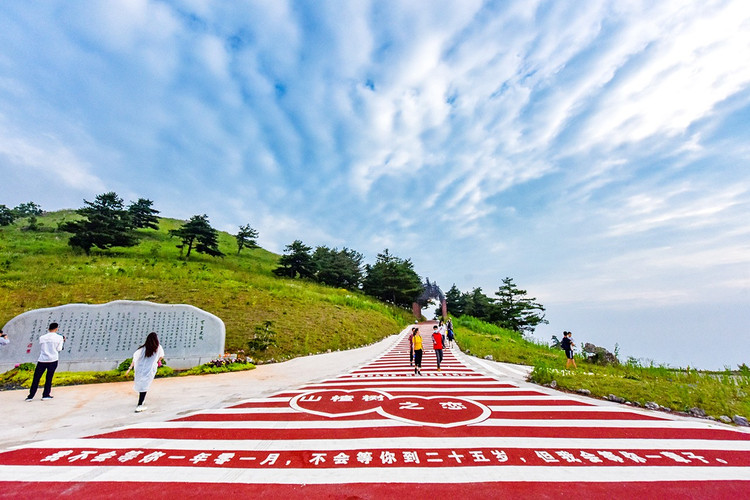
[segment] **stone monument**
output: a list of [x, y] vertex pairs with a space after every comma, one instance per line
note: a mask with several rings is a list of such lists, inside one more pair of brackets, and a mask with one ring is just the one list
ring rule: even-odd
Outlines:
[[60, 354], [59, 371], [104, 371], [114, 369], [144, 343], [149, 332], [156, 332], [163, 347], [167, 365], [175, 369], [186, 369], [202, 364], [218, 357], [224, 353], [225, 339], [225, 324], [216, 316], [193, 306], [182, 304], [159, 304], [143, 301], [119, 300], [100, 305], [72, 304], [28, 311], [10, 320], [3, 328], [11, 343], [0, 347], [0, 372], [6, 371], [21, 363], [27, 362], [36, 363], [39, 353], [39, 337], [47, 332], [48, 325], [52, 322], [59, 323], [59, 333], [67, 338], [63, 350]]

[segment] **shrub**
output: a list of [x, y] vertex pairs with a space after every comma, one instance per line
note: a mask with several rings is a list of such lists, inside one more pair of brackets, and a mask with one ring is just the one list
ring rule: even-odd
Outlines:
[[545, 384], [549, 384], [554, 378], [555, 370], [545, 363], [541, 362], [537, 362], [529, 376], [529, 380], [536, 383], [541, 385]]

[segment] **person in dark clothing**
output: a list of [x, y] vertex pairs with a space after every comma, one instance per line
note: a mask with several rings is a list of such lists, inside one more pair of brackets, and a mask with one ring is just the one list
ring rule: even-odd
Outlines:
[[568, 331], [564, 331], [563, 334], [564, 336], [561, 342], [561, 345], [566, 354], [567, 360], [566, 365], [566, 369], [570, 367], [572, 363], [573, 368], [577, 368], [573, 355], [573, 350], [574, 344], [571, 338], [572, 333]]
[[59, 353], [63, 349], [65, 338], [58, 333], [58, 323], [54, 322], [49, 325], [47, 334], [41, 336], [39, 340], [40, 344], [40, 353], [33, 377], [29, 394], [26, 399], [27, 402], [32, 401], [37, 391], [42, 376], [46, 373], [44, 388], [42, 396], [43, 401], [52, 400], [51, 390], [53, 377], [58, 365]]

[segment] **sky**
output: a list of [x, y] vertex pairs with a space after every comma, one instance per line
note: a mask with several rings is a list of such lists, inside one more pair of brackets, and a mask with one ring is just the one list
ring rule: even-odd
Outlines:
[[78, 208], [102, 192], [114, 191], [127, 202], [150, 198], [162, 216], [183, 219], [206, 213], [215, 228], [235, 233], [244, 223], [258, 229], [260, 246], [280, 254], [291, 241], [358, 250], [370, 264], [383, 249], [413, 262], [416, 272], [447, 290], [454, 284], [465, 293], [478, 286], [491, 298], [507, 276], [545, 307], [548, 323], [532, 335], [541, 342], [570, 329], [577, 344], [590, 342], [649, 363], [716, 369], [749, 363], [750, 281], [750, 4], [746, 1], [619, 1], [339, 0], [214, 2], [199, 0], [5, 1], [0, 9], [0, 203], [12, 207], [32, 200], [47, 210]]

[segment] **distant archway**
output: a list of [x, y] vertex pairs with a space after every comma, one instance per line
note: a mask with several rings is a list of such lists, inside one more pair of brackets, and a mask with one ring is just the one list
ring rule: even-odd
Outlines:
[[442, 317], [447, 318], [447, 305], [445, 295], [437, 284], [430, 282], [429, 278], [428, 277], [423, 285], [424, 291], [416, 300], [413, 304], [413, 314], [418, 320], [421, 316], [421, 311], [431, 300], [436, 299], [440, 300]]

